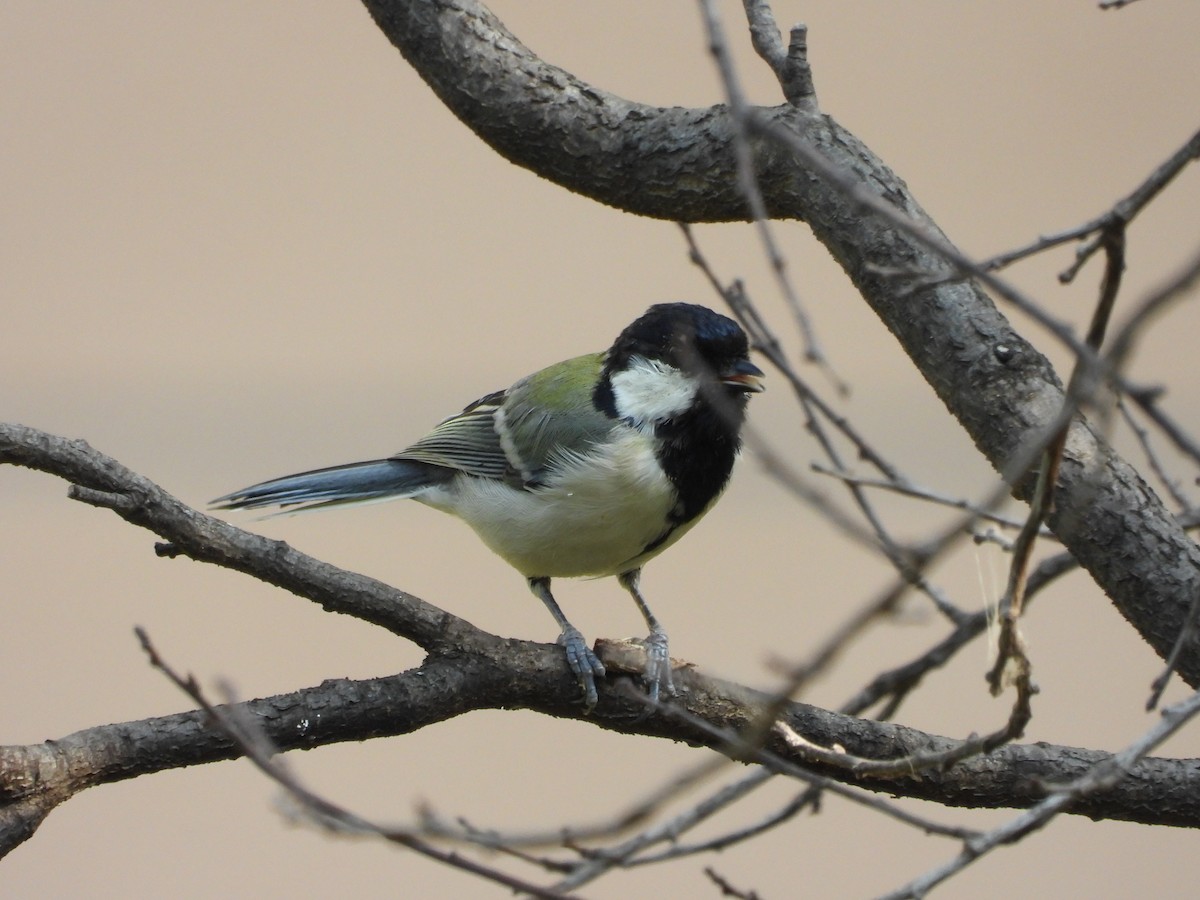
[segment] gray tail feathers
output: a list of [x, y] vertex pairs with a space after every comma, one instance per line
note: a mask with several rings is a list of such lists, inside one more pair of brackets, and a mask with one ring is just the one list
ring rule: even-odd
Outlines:
[[385, 459], [336, 466], [278, 478], [247, 487], [213, 500], [209, 506], [218, 509], [254, 509], [278, 505], [290, 512], [336, 505], [367, 502], [412, 496], [425, 488], [448, 481], [454, 476], [454, 470], [413, 461]]

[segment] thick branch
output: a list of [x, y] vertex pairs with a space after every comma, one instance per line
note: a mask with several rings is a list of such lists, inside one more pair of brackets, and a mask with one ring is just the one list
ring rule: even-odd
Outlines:
[[0, 423], [0, 464], [9, 463], [54, 474], [73, 484], [73, 498], [94, 505], [110, 508], [130, 523], [146, 528], [170, 543], [155, 548], [161, 556], [182, 555], [241, 571], [319, 603], [328, 611], [351, 615], [380, 626], [431, 651], [445, 651], [485, 635], [466, 622], [411, 595], [370, 578], [341, 570], [297, 551], [284, 542], [249, 533], [185, 505], [157, 485], [90, 447], [84, 440], [70, 440], [16, 424]]
[[[652, 107], [618, 98], [540, 60], [481, 5], [471, 0], [364, 0], [380, 28], [453, 113], [503, 156], [573, 191], [633, 213], [673, 220], [704, 222], [746, 219], [746, 204], [738, 188], [730, 122], [724, 106], [694, 109]], [[945, 262], [909, 231], [866, 212], [846, 188], [805, 169], [777, 143], [761, 136], [752, 148], [763, 197], [772, 217], [804, 219], [834, 256], [989, 462], [1002, 472], [1027, 447], [1046, 436], [1064, 402], [1063, 389], [1048, 361], [1016, 332], [977, 285], [947, 282], [910, 292], [882, 272], [946, 270]], [[1071, 428], [1049, 525], [1160, 657], [1169, 654], [1192, 600], [1200, 591], [1200, 551], [1134, 470], [1083, 424]], [[784, 106], [758, 112], [770, 124], [787, 128], [836, 166], [851, 183], [893, 205], [927, 233], [940, 234], [901, 180], [851, 134], [829, 117]], [[1200, 685], [1200, 642], [1192, 641], [1182, 655], [1178, 671], [1191, 685]], [[1023, 481], [1015, 491], [1023, 496], [1029, 485]]]
[[[237, 704], [240, 713], [253, 716], [277, 749], [309, 749], [327, 744], [408, 733], [480, 706], [498, 707], [533, 692], [569, 708], [574, 699], [574, 687], [563, 668], [559, 673], [552, 661], [557, 648], [528, 644], [511, 647], [510, 671], [490, 665], [485, 656], [444, 657], [397, 676], [361, 681], [333, 680], [296, 692]], [[84, 789], [170, 769], [237, 758], [242, 752], [226, 733], [212, 724], [204, 712], [197, 711], [91, 728], [40, 745], [0, 747], [0, 857], [31, 836], [52, 808]]]
[[[507, 655], [495, 660], [471, 655], [438, 659], [400, 675], [363, 681], [333, 680], [297, 692], [237, 704], [237, 714], [254, 716], [267, 739], [279, 750], [310, 749], [327, 744], [405, 734], [476, 708], [527, 708], [558, 716], [579, 715], [574, 681], [546, 659], [555, 648], [512, 641]], [[38, 745], [0, 747], [0, 856], [29, 837], [52, 808], [85, 788], [174, 768], [226, 760], [242, 755], [230, 737], [197, 711], [91, 728]], [[861, 778], [857, 783], [870, 790], [967, 807], [1026, 807], [1047, 796], [1042, 786], [1072, 780], [1108, 757], [1107, 753], [1039, 743], [1005, 746], [990, 754], [961, 761], [945, 772], [930, 771], [890, 778]], [[686, 717], [661, 713], [638, 719], [615, 692], [607, 691], [592, 718], [597, 725], [628, 734], [656, 736], [726, 751], [725, 741], [713, 736], [712, 726], [732, 733], [746, 728], [760, 713], [768, 697], [688, 669], [677, 672]], [[1146, 759], [1109, 792], [1080, 800], [1072, 812], [1093, 818], [1200, 827], [1200, 760]], [[850, 717], [795, 702], [785, 712], [784, 719], [811, 743], [844, 747], [849, 754], [886, 758], [940, 752], [956, 742], [897, 725]], [[780, 740], [768, 748], [781, 763], [804, 767], [805, 758]], [[846, 772], [811, 767], [814, 774], [847, 781]], [[708, 725], [701, 729], [687, 719]]]
[[[552, 645], [500, 639], [396, 590], [286, 549], [290, 569], [285, 586], [304, 597], [322, 598], [329, 608], [378, 622], [396, 633], [428, 641], [431, 655], [420, 668], [391, 677], [362, 681], [337, 680], [293, 693], [239, 704], [242, 711], [256, 717], [267, 738], [280, 750], [308, 749], [330, 743], [404, 734], [474, 709], [524, 708], [559, 717], [583, 718], [576, 682], [568, 671], [560, 649]], [[229, 759], [240, 755], [230, 738], [198, 711], [88, 729], [46, 744], [0, 748], [0, 855], [29, 837], [52, 808], [85, 788], [167, 769]], [[41, 469], [86, 487], [86, 501], [110, 506], [122, 517], [170, 539], [178, 551], [272, 581], [279, 577], [280, 545], [246, 534], [186, 507], [147, 480], [87, 446], [21, 426], [0, 424], [0, 462]], [[1027, 806], [1044, 796], [1042, 784], [1068, 781], [1107, 756], [1099, 752], [1042, 744], [1009, 746], [958, 762], [946, 771], [903, 771], [890, 777], [849, 776], [844, 770], [812, 768], [819, 775], [860, 784], [865, 789], [971, 807]], [[729, 739], [758, 721], [770, 698], [741, 686], [708, 678], [685, 666], [675, 673], [681, 714], [668, 710], [649, 715], [606, 682], [590, 722], [623, 733], [660, 737], [741, 755], [745, 748], [729, 746]], [[1109, 792], [1080, 800], [1074, 811], [1090, 817], [1200, 827], [1200, 761], [1147, 759]], [[783, 719], [810, 744], [843, 748], [850, 755], [883, 761], [942, 753], [956, 742], [893, 724], [864, 720], [793, 702], [782, 709]], [[598, 647], [613, 679], [644, 669], [644, 651], [629, 659], [629, 644], [602, 645]], [[767, 747], [781, 762], [801, 766], [807, 762], [802, 751], [778, 738]], [[427, 621], [443, 621], [455, 639], [428, 640]], [[378, 612], [382, 596], [397, 604], [388, 616]], [[344, 586], [346, 597], [326, 597]]]

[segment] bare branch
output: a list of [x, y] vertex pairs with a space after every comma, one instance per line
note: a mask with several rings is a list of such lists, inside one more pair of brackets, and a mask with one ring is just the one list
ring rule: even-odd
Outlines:
[[778, 27], [769, 3], [765, 0], [744, 0], [744, 6], [754, 48], [775, 73], [785, 97], [789, 103], [809, 113], [817, 113], [817, 104], [811, 69], [807, 59], [807, 28], [800, 23], [791, 28], [789, 45], [786, 51], [782, 44]]
[[213, 725], [228, 736], [240, 752], [305, 811], [309, 821], [326, 831], [336, 834], [371, 834], [441, 863], [535, 897], [560, 898], [563, 894], [511, 876], [499, 870], [436, 847], [408, 829], [398, 829], [379, 825], [315, 793], [306, 787], [278, 757], [279, 751], [258, 720], [247, 714], [244, 705], [215, 705], [208, 700], [193, 676], [182, 677], [160, 655], [143, 628], [135, 630], [152, 666], [161, 672], [178, 688], [197, 703]]
[[167, 541], [170, 547], [159, 550], [159, 556], [184, 556], [246, 573], [320, 604], [325, 610], [349, 615], [380, 626], [433, 652], [462, 641], [487, 640], [487, 635], [466, 622], [415, 597], [370, 578], [345, 571], [301, 553], [281, 541], [275, 541], [245, 531], [189, 507], [157, 485], [80, 441], [72, 441], [14, 423], [0, 423], [0, 464], [14, 464], [56, 475], [72, 484], [71, 498], [110, 509], [132, 524], [145, 528]]
[[[882, 673], [839, 709], [843, 712], [853, 715], [860, 715], [883, 698], [892, 697], [894, 702], [877, 717], [883, 719], [891, 718], [899, 701], [917, 686], [926, 675], [944, 665], [964, 646], [984, 631], [987, 624], [988, 610], [981, 610], [963, 618], [951, 633], [920, 656], [910, 662]], [[1061, 553], [1044, 560], [1034, 569], [1028, 580], [1026, 598], [1027, 602], [1046, 586], [1061, 575], [1073, 569], [1078, 565], [1069, 553]]]
[[676, 842], [678, 838], [728, 806], [738, 801], [773, 777], [774, 773], [763, 769], [757, 769], [721, 789], [683, 813], [658, 823], [617, 846], [589, 850], [583, 860], [573, 868], [569, 875], [554, 886], [560, 890], [573, 889], [595, 880], [612, 869], [646, 863], [666, 858], [674, 853], [670, 850], [651, 858], [637, 858], [643, 851], [666, 841]]
[[1146, 458], [1147, 463], [1170, 498], [1177, 506], [1181, 514], [1192, 508], [1192, 503], [1183, 492], [1180, 481], [1169, 473], [1160, 455], [1153, 444], [1149, 431], [1141, 425], [1130, 409], [1124, 398], [1118, 397], [1117, 402], [1118, 409], [1127, 425], [1133, 433]]
[[[699, 0], [702, 16], [709, 38], [709, 47], [726, 90], [733, 127], [734, 147], [738, 183], [780, 291], [788, 302], [804, 339], [806, 359], [820, 366], [842, 394], [847, 390], [830, 365], [819, 343], [810, 318], [787, 272], [787, 264], [769, 223], [768, 211], [754, 166], [754, 160], [748, 137], [750, 107], [746, 100], [735, 71], [715, 4], [710, 0]], [[765, 34], [769, 29], [761, 19], [771, 13], [762, 11], [765, 4], [757, 7], [759, 19], [758, 39], [766, 41]]]
[[1181, 703], [1164, 710], [1159, 722], [1139, 739], [1121, 752], [1097, 762], [1078, 777], [1067, 783], [1051, 788], [1048, 796], [1042, 802], [996, 829], [966, 841], [961, 852], [957, 857], [887, 896], [891, 900], [925, 897], [929, 890], [996, 848], [1017, 842], [1081, 800], [1109, 790], [1131, 776], [1133, 766], [1155, 747], [1159, 745], [1200, 712], [1200, 692]]
[[[989, 521], [1006, 528], [1020, 529], [1023, 522], [997, 514], [991, 510], [963, 497], [953, 497], [929, 487], [914, 484], [905, 480], [895, 480], [884, 478], [870, 478], [835, 469], [819, 464], [814, 464], [810, 467], [816, 472], [861, 487], [879, 489], [969, 513], [976, 520]], [[1053, 533], [1044, 529], [1039, 532], [1040, 537], [1054, 539]]]
[[[790, 383], [804, 413], [806, 428], [816, 439], [837, 470], [846, 470], [841, 456], [822, 424], [822, 418], [830, 422], [852, 445], [859, 457], [869, 461], [890, 478], [902, 480], [898, 470], [857, 431], [845, 417], [840, 415], [805, 382], [790, 364], [782, 350], [781, 344], [739, 283], [727, 289], [710, 266], [688, 225], [679, 223], [689, 247], [689, 259], [704, 273], [710, 284], [735, 313], [751, 335], [752, 346], [765, 354], [775, 367]], [[845, 533], [871, 549], [881, 551], [906, 581], [929, 596], [939, 610], [952, 619], [959, 613], [938, 588], [928, 581], [914, 562], [914, 555], [892, 538], [864, 491], [850, 479], [843, 481], [873, 532], [873, 538], [829, 504], [822, 494], [809, 487], [749, 427], [746, 431], [747, 442], [769, 473], [798, 497], [816, 508]]]
[[1197, 132], [1129, 194], [1103, 214], [1081, 225], [1039, 238], [1027, 245], [993, 257], [982, 263], [983, 267], [993, 271], [1062, 244], [1083, 239], [1091, 235], [1099, 235], [1096, 239], [1077, 249], [1075, 262], [1060, 274], [1059, 280], [1064, 283], [1071, 282], [1084, 265], [1103, 245], [1103, 233], [1115, 227], [1124, 227], [1131, 223], [1141, 211], [1153, 201], [1186, 166], [1200, 157], [1200, 132]]
[[761, 900], [760, 896], [756, 891], [737, 888], [710, 866], [704, 869], [706, 875], [719, 889], [722, 896], [731, 897], [737, 900]]

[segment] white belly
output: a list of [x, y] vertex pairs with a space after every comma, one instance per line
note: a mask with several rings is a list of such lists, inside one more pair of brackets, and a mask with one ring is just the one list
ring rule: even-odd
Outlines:
[[644, 548], [662, 535], [675, 501], [675, 491], [648, 449], [645, 437], [633, 431], [608, 450], [604, 461], [589, 456], [567, 463], [553, 480], [533, 491], [520, 490], [499, 481], [461, 476], [451, 485], [414, 499], [455, 514], [469, 523], [489, 547], [525, 576], [570, 577], [615, 575], [636, 567], [671, 544], [688, 529], [683, 525], [651, 553], [643, 555]]

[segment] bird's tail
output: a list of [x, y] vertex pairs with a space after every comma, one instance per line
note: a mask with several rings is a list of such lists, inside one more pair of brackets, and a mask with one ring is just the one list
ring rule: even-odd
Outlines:
[[278, 505], [282, 512], [293, 512], [346, 504], [362, 503], [410, 497], [429, 487], [446, 482], [453, 476], [452, 470], [415, 461], [391, 459], [382, 459], [325, 468], [278, 478], [250, 486], [215, 499], [209, 505], [216, 509], [255, 509]]

